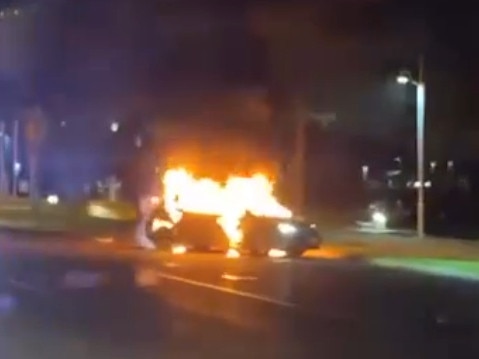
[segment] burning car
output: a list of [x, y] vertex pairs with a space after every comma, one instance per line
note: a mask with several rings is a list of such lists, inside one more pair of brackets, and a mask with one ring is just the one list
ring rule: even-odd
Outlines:
[[162, 219], [155, 217], [150, 220], [150, 236], [155, 242], [158, 248], [169, 249], [175, 254], [182, 254], [188, 251], [217, 251], [226, 253], [230, 256], [238, 256], [245, 254], [275, 257], [299, 257], [308, 249], [320, 248], [321, 237], [315, 226], [299, 220], [264, 217], [251, 217], [242, 221], [241, 228], [243, 232], [242, 239], [237, 245], [232, 245], [229, 238], [218, 223], [219, 217], [215, 215], [192, 213], [184, 213], [182, 220], [176, 224], [158, 227], [158, 223], [167, 223], [167, 219]]
[[171, 247], [173, 252], [182, 253], [191, 249], [222, 250], [232, 256], [238, 256], [242, 253], [263, 254], [273, 257], [299, 256], [307, 249], [320, 247], [320, 237], [315, 227], [302, 221], [293, 218], [292, 211], [280, 204], [273, 194], [273, 186], [266, 176], [259, 174], [247, 177], [232, 176], [223, 184], [208, 178], [196, 178], [184, 169], [175, 169], [167, 172], [164, 178], [164, 203], [151, 217], [148, 226], [149, 236], [156, 241], [158, 247]]
[[242, 242], [240, 246], [242, 250], [254, 255], [267, 255], [270, 257], [299, 257], [308, 249], [320, 248], [321, 238], [315, 226], [298, 219], [291, 219], [264, 217], [258, 217], [249, 215], [242, 221], [242, 226], [244, 234]]

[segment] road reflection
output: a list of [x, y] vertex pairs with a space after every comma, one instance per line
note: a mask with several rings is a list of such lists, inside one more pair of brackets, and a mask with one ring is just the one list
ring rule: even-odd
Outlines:
[[4, 294], [0, 298], [0, 357], [4, 358], [33, 359], [81, 358], [102, 359], [129, 357], [156, 358], [163, 348], [167, 338], [171, 336], [172, 328], [170, 315], [171, 311], [167, 303], [160, 297], [151, 293], [117, 292], [119, 293], [79, 293], [50, 302], [44, 302], [31, 298], [20, 300]]

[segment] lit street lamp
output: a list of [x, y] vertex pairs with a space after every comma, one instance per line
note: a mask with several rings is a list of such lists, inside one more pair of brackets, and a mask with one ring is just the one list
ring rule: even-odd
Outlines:
[[409, 83], [410, 81], [410, 73], [405, 71], [401, 71], [397, 77], [396, 80], [398, 84], [404, 85]]
[[115, 133], [118, 132], [120, 126], [118, 122], [115, 121], [110, 124], [110, 128], [111, 132]]
[[424, 237], [424, 226], [425, 222], [424, 215], [424, 140], [425, 114], [425, 83], [423, 79], [423, 61], [421, 56], [419, 63], [419, 72], [418, 81], [414, 80], [410, 72], [408, 71], [401, 71], [396, 78], [398, 84], [404, 85], [409, 84], [413, 84], [416, 88], [416, 105], [417, 109], [416, 116], [416, 131], [417, 153], [417, 179], [418, 185], [417, 189], [418, 193], [417, 198], [417, 234], [420, 238]]

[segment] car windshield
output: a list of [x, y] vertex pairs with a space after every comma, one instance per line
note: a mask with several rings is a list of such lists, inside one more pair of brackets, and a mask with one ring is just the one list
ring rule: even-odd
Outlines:
[[0, 359], [64, 359], [251, 358], [400, 359], [479, 358], [479, 80], [478, 12], [475, 1], [367, 0], [0, 0]]

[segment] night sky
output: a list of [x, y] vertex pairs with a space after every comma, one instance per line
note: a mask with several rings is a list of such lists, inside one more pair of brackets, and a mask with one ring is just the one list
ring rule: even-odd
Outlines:
[[[35, 42], [25, 42], [34, 70], [27, 97], [45, 103], [59, 116], [71, 116], [70, 121], [96, 123], [112, 117], [166, 117], [190, 107], [193, 111], [201, 96], [218, 97], [217, 104], [210, 100], [210, 107], [221, 106], [223, 92], [248, 91], [266, 93], [273, 114], [287, 113], [288, 100], [299, 93], [305, 100], [305, 106], [312, 112], [336, 112], [338, 120], [333, 128], [357, 136], [376, 136], [401, 145], [410, 138], [414, 127], [414, 93], [410, 89], [398, 88], [392, 81], [400, 68], [408, 68], [415, 73], [418, 54], [425, 54], [428, 91], [428, 132], [440, 143], [453, 143], [464, 129], [475, 129], [479, 108], [475, 97], [478, 92], [476, 63], [478, 56], [473, 4], [466, 1], [447, 2], [419, 0], [253, 1], [159, 0], [138, 1], [128, 0], [37, 0], [43, 6], [41, 16], [36, 22]], [[4, 98], [20, 97], [13, 75], [0, 71], [3, 80]], [[26, 3], [19, 1], [1, 1], [5, 5]]]
[[[444, 163], [448, 160], [479, 160], [479, 87], [477, 63], [479, 58], [478, 28], [473, 1], [383, 0], [215, 0], [33, 0], [28, 1], [0, 1], [4, 8], [15, 6], [22, 10], [19, 16], [4, 15], [0, 22], [0, 117], [9, 122], [26, 106], [39, 103], [48, 114], [49, 127], [45, 159], [50, 160], [49, 173], [69, 173], [71, 178], [59, 182], [102, 176], [133, 153], [151, 153], [157, 141], [146, 141], [142, 151], [135, 149], [133, 134], [168, 134], [168, 125], [179, 125], [194, 133], [198, 129], [224, 135], [229, 129], [245, 136], [274, 137], [276, 146], [286, 156], [292, 153], [293, 116], [299, 108], [304, 114], [334, 113], [337, 120], [325, 129], [318, 123], [310, 123], [308, 143], [308, 176], [311, 193], [325, 201], [328, 195], [335, 202], [337, 193], [347, 193], [344, 198], [352, 200], [357, 192], [359, 170], [364, 163], [387, 166], [398, 155], [413, 168], [415, 155], [415, 88], [397, 86], [395, 76], [400, 69], [408, 69], [416, 76], [418, 55], [424, 54], [427, 91], [426, 126], [426, 157]], [[108, 128], [112, 120], [122, 123], [120, 132], [113, 135]], [[68, 126], [58, 126], [64, 120]]]

